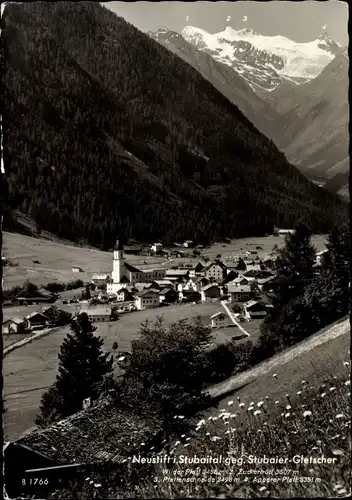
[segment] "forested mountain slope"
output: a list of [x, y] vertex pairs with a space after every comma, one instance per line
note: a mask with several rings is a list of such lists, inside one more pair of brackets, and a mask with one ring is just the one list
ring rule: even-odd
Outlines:
[[189, 238], [196, 241], [259, 234], [271, 229], [273, 225], [292, 226], [300, 219], [306, 220], [314, 231], [326, 231], [337, 218], [345, 216], [345, 209], [333, 195], [313, 185], [289, 163], [276, 147], [251, 124], [245, 116], [192, 67], [104, 7], [93, 3], [34, 3], [8, 4], [3, 15], [3, 40], [5, 109], [3, 115], [4, 141], [4, 161], [7, 175], [8, 205], [34, 217], [42, 228], [68, 239], [86, 238], [93, 245], [110, 248], [117, 233], [123, 238], [131, 236], [147, 241], [161, 238], [165, 242]]

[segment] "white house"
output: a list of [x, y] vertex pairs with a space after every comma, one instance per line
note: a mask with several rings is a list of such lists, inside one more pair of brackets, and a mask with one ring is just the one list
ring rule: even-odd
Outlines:
[[73, 266], [72, 268], [72, 272], [77, 273], [83, 272], [81, 268], [79, 267]]
[[130, 295], [131, 295], [127, 288], [121, 287], [116, 293], [116, 300], [119, 302], [123, 302], [127, 301]]
[[97, 308], [85, 309], [81, 309], [80, 314], [85, 313], [87, 314], [88, 318], [91, 322], [107, 322], [111, 321], [111, 308], [105, 308], [95, 307]]
[[233, 302], [240, 302], [249, 300], [251, 296], [251, 289], [249, 285], [241, 285], [243, 286], [232, 285], [228, 284], [228, 292], [230, 295], [230, 301]]
[[227, 268], [225, 264], [224, 264], [220, 261], [215, 261], [208, 266], [205, 272], [205, 274], [208, 279], [212, 279], [216, 281], [223, 281], [226, 277], [227, 272]]
[[2, 327], [3, 334], [21, 333], [25, 331], [26, 325], [25, 321], [22, 319], [17, 317], [13, 317], [3, 322]]
[[179, 283], [177, 286], [177, 291], [181, 292], [182, 291], [186, 290], [199, 291], [198, 288], [197, 284], [193, 279], [189, 279], [186, 283]]
[[160, 252], [161, 251], [163, 247], [161, 243], [155, 243], [151, 246], [151, 250], [156, 253]]
[[191, 240], [186, 240], [183, 244], [184, 247], [188, 248], [193, 246], [193, 241]]
[[222, 312], [218, 312], [216, 313], [210, 317], [211, 323], [211, 328], [221, 328], [228, 327], [230, 323], [230, 321], [228, 315]]
[[158, 306], [160, 302], [159, 294], [157, 291], [153, 290], [141, 290], [143, 291], [137, 293], [136, 296], [135, 303], [137, 310], [141, 310], [149, 308], [154, 308]]

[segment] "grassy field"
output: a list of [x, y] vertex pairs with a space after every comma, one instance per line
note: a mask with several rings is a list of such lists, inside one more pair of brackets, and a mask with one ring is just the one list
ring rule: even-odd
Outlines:
[[[97, 250], [66, 245], [60, 243], [13, 233], [3, 232], [3, 255], [18, 265], [14, 267], [5, 266], [3, 275], [5, 290], [22, 284], [27, 280], [39, 285], [54, 281], [67, 282], [75, 279], [90, 280], [93, 273], [109, 273], [112, 269], [112, 253]], [[165, 262], [165, 258], [153, 257], [143, 257], [128, 255], [128, 261], [135, 265], [145, 266], [154, 264], [158, 266]], [[72, 272], [72, 266], [80, 267], [83, 272], [77, 273]], [[34, 264], [32, 260], [38, 260], [41, 264]]]
[[[112, 269], [112, 253], [89, 248], [83, 248], [43, 239], [26, 236], [14, 233], [3, 232], [3, 255], [9, 258], [17, 265], [13, 267], [4, 266], [4, 289], [8, 289], [22, 284], [27, 280], [39, 285], [54, 281], [67, 282], [75, 279], [90, 280], [93, 273], [109, 273]], [[230, 259], [238, 256], [250, 249], [254, 250], [258, 246], [264, 250], [258, 252], [259, 258], [265, 258], [272, 250], [275, 245], [279, 247], [284, 246], [284, 236], [267, 236], [234, 240], [228, 244], [215, 244], [204, 250], [203, 255], [213, 260], [220, 253], [223, 259]], [[167, 268], [192, 262], [198, 262], [199, 259], [180, 258], [168, 261], [165, 257], [145, 257], [129, 255], [125, 259], [132, 264], [144, 268], [156, 266], [163, 266]], [[325, 236], [318, 235], [313, 237], [312, 241], [318, 250], [322, 250], [325, 246]], [[83, 273], [72, 273], [72, 266], [80, 267]], [[32, 260], [37, 260], [41, 264], [34, 264]], [[191, 254], [193, 250], [184, 249]]]
[[[3, 369], [4, 379], [4, 395], [8, 411], [5, 415], [4, 422], [4, 430], [6, 438], [14, 438], [33, 426], [33, 421], [38, 411], [41, 396], [45, 389], [53, 383], [56, 377], [58, 361], [57, 357], [62, 342], [70, 327], [66, 327], [45, 337], [23, 346], [5, 356]], [[112, 344], [117, 340], [120, 351], [129, 350], [133, 339], [138, 338], [140, 325], [147, 320], [153, 321], [158, 315], [164, 315], [165, 324], [170, 324], [178, 319], [187, 318], [194, 318], [199, 314], [205, 323], [209, 323], [210, 317], [214, 313], [222, 310], [220, 303], [211, 303], [207, 304], [181, 304], [167, 307], [134, 312], [121, 315], [117, 322], [104, 323], [97, 325], [97, 334], [104, 339], [104, 349], [111, 352]], [[225, 341], [236, 333], [237, 328], [228, 328], [214, 331], [215, 342], [217, 343]], [[29, 314], [30, 309], [39, 309], [32, 306], [17, 308], [10, 308], [12, 312], [4, 310], [10, 317], [16, 315]], [[67, 310], [73, 309], [68, 304]]]

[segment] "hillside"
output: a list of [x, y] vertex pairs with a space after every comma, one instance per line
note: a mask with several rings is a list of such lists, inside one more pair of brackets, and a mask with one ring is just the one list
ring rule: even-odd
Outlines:
[[321, 176], [329, 179], [338, 174], [342, 174], [348, 172], [348, 161], [349, 135], [348, 131], [349, 115], [348, 90], [348, 72], [349, 62], [347, 56], [340, 54], [328, 64], [317, 78], [303, 85], [282, 88], [272, 92], [268, 101], [282, 116], [280, 126], [272, 130], [271, 136], [279, 148], [284, 151], [289, 161], [308, 172], [313, 176]]
[[344, 217], [345, 212], [337, 198], [312, 184], [290, 164], [274, 145], [255, 128], [245, 116], [193, 68], [110, 11], [96, 3], [11, 4], [6, 6], [3, 18], [4, 57], [6, 62], [4, 84], [6, 105], [4, 115], [4, 162], [7, 174], [7, 205], [33, 217], [41, 228], [68, 240], [83, 239], [104, 249], [112, 247], [117, 233], [123, 238], [132, 237], [146, 241], [161, 239], [165, 242], [189, 238], [198, 241], [261, 234], [271, 230], [273, 226], [291, 227], [300, 219], [305, 219], [315, 232], [325, 232], [338, 217]]

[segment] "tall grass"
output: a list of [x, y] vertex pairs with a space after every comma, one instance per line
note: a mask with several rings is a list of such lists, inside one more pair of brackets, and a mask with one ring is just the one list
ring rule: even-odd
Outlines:
[[[351, 491], [351, 472], [350, 455], [351, 451], [350, 362], [343, 361], [345, 376], [331, 376], [319, 386], [311, 385], [309, 380], [302, 380], [301, 388], [293, 394], [282, 394], [280, 400], [273, 400], [269, 394], [263, 394], [261, 399], [246, 405], [236, 397], [214, 416], [200, 419], [195, 430], [188, 436], [183, 436], [171, 444], [170, 455], [176, 460], [174, 464], [143, 465], [133, 462], [133, 456], [126, 461], [122, 485], [116, 476], [99, 477], [92, 475], [79, 485], [75, 486], [76, 498], [183, 498], [198, 497], [202, 498], [261, 497], [291, 498], [300, 497], [347, 497]], [[222, 464], [181, 464], [182, 456], [204, 458], [209, 457], [222, 458]], [[252, 463], [256, 458], [277, 457], [288, 462], [274, 464]], [[323, 456], [332, 463], [301, 463], [301, 456], [309, 461]], [[150, 449], [148, 457], [165, 456], [165, 450], [156, 454]], [[290, 462], [295, 457], [300, 463]]]

